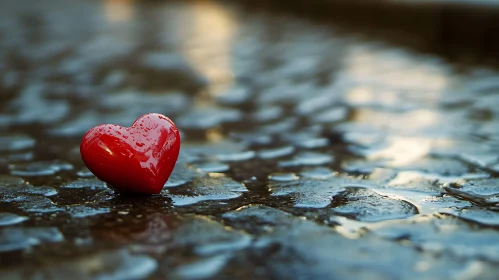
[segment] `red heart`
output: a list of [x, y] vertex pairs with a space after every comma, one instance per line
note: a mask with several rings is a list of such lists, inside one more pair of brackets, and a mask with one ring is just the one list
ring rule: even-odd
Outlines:
[[110, 124], [100, 125], [89, 130], [85, 135], [80, 146], [81, 157], [90, 171], [101, 180], [107, 183], [113, 188], [119, 191], [125, 192], [155, 194], [159, 193], [168, 179], [176, 163], [180, 148], [180, 139], [179, 132], [174, 123], [168, 118], [160, 114], [146, 114], [139, 118], [128, 128]]

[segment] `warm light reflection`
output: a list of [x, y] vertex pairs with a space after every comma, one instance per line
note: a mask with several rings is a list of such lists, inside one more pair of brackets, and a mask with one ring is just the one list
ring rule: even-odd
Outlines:
[[226, 176], [225, 174], [221, 173], [208, 173], [208, 176], [212, 178], [221, 178]]
[[[344, 61], [345, 69], [342, 74], [353, 86], [345, 97], [349, 103], [364, 106], [354, 112], [352, 121], [360, 124], [368, 129], [375, 129], [394, 136], [388, 138], [383, 148], [377, 148], [368, 152], [368, 157], [372, 159], [389, 159], [388, 166], [399, 167], [425, 156], [431, 152], [435, 139], [433, 132], [440, 131], [443, 124], [448, 123], [445, 115], [430, 109], [416, 109], [419, 108], [437, 106], [442, 97], [452, 85], [449, 70], [436, 60], [422, 56], [413, 54], [409, 51], [401, 50], [389, 50], [367, 45], [351, 48]], [[414, 61], [421, 61], [424, 63], [414, 63]]]
[[388, 165], [394, 167], [398, 167], [412, 162], [427, 155], [431, 150], [435, 141], [434, 137], [424, 137], [425, 133], [438, 129], [443, 122], [442, 115], [430, 110], [416, 110], [410, 111], [404, 114], [372, 110], [360, 110], [354, 115], [354, 121], [365, 124], [366, 126], [384, 130], [389, 134], [398, 136], [389, 137], [387, 141], [387, 145], [380, 149], [376, 149], [368, 153], [368, 158], [373, 159], [390, 159]]
[[[380, 89], [399, 90], [411, 90], [413, 93], [419, 90], [433, 93], [423, 95], [431, 101], [436, 101], [439, 97], [438, 93], [449, 87], [450, 81], [448, 70], [436, 61], [423, 61], [426, 63], [414, 63], [414, 61], [418, 61], [425, 58], [416, 58], [410, 53], [402, 50], [390, 51], [381, 51], [377, 50], [373, 47], [366, 46], [362, 47], [352, 48], [345, 59], [345, 72], [343, 73], [346, 77], [364, 85], [368, 84]], [[363, 99], [372, 97], [363, 92], [354, 92], [354, 99], [358, 98]], [[385, 98], [382, 93], [377, 93], [376, 98], [381, 99]], [[390, 96], [394, 93], [387, 92]]]
[[375, 90], [372, 88], [364, 86], [360, 86], [352, 88], [347, 94], [345, 98], [349, 103], [357, 105], [371, 105], [375, 104], [385, 106], [397, 106], [401, 102], [400, 98], [400, 94], [398, 94], [394, 91], [382, 90]]
[[180, 25], [181, 32], [191, 34], [192, 37], [187, 40], [183, 40], [180, 50], [189, 61], [200, 73], [208, 78], [214, 90], [212, 94], [216, 95], [223, 91], [233, 80], [233, 74], [231, 70], [231, 46], [235, 31], [235, 22], [228, 10], [219, 4], [211, 1], [201, 1], [193, 4], [188, 16], [189, 20], [188, 25]]
[[128, 21], [132, 19], [134, 15], [134, 0], [106, 0], [104, 4], [105, 6], [105, 16], [108, 21], [112, 23], [116, 23]]
[[383, 158], [390, 159], [387, 165], [393, 167], [397, 167], [405, 165], [425, 156], [430, 152], [432, 143], [431, 139], [426, 138], [408, 137], [391, 137], [389, 145], [383, 149], [377, 151], [368, 157], [374, 159]]
[[216, 142], [221, 140], [225, 137], [224, 136], [220, 127], [214, 127], [216, 128], [208, 129], [206, 132], [206, 137], [208, 141], [212, 142]]
[[352, 120], [360, 124], [364, 124], [368, 127], [377, 129], [388, 130], [396, 135], [419, 135], [423, 134], [427, 131], [438, 129], [445, 121], [445, 116], [436, 111], [423, 109], [409, 111], [405, 113], [385, 111], [386, 110], [364, 109], [360, 109], [354, 112]]

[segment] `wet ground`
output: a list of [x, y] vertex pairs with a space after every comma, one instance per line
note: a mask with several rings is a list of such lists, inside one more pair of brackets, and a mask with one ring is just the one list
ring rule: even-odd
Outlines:
[[[493, 68], [457, 65], [435, 55], [425, 54], [353, 31], [286, 14], [256, 10], [245, 12], [236, 6], [211, 2], [148, 2], [139, 5], [131, 1], [47, 1], [4, 1], [0, 10], [0, 279], [276, 279], [496, 279], [499, 272], [499, 113], [499, 75]], [[78, 153], [81, 137], [89, 128], [102, 123], [131, 124], [139, 115], [149, 112], [164, 113], [177, 123], [183, 135], [182, 149], [176, 168], [160, 195], [130, 197], [111, 191], [85, 168]]]

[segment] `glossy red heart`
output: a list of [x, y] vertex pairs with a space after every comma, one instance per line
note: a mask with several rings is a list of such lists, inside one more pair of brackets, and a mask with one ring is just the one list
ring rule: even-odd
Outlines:
[[179, 132], [174, 123], [168, 118], [160, 114], [146, 114], [139, 118], [128, 128], [110, 124], [100, 125], [89, 130], [85, 135], [80, 146], [81, 157], [88, 168], [94, 175], [114, 189], [122, 192], [156, 194], [160, 192], [172, 172], [178, 157], [180, 146], [180, 137]]

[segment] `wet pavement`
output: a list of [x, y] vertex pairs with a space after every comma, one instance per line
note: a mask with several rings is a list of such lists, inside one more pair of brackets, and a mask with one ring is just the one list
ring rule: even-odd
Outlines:
[[[0, 17], [0, 279], [8, 279], [336, 279], [497, 279], [499, 258], [499, 107], [499, 75], [493, 68], [457, 65], [432, 54], [425, 54], [352, 31], [294, 16], [259, 10], [245, 12], [240, 7], [208, 1], [191, 2], [71, 1], [71, 5], [54, 0], [36, 2], [3, 1]], [[79, 156], [79, 143], [86, 130], [100, 123], [112, 123], [129, 126], [141, 113], [158, 112], [170, 117], [181, 130], [183, 141], [178, 164], [160, 196], [127, 196], [111, 191], [85, 168]]]

